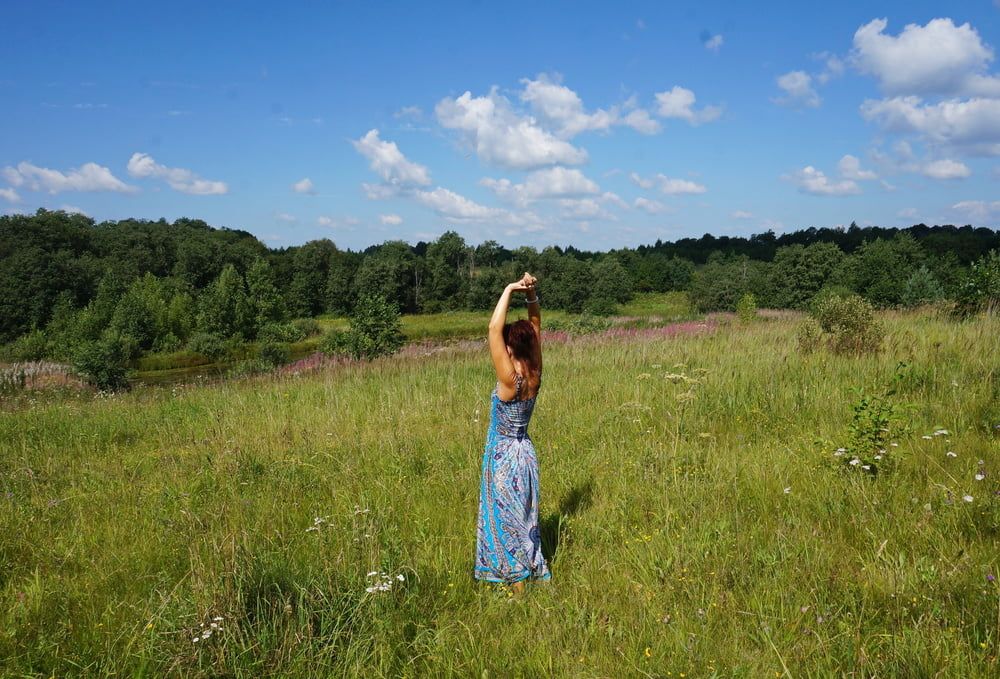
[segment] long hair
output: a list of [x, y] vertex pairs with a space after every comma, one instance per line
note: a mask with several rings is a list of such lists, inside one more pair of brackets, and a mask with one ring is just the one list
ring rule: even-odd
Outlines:
[[506, 323], [503, 328], [503, 342], [508, 346], [515, 357], [530, 366], [532, 373], [538, 370], [534, 364], [534, 360], [537, 338], [534, 328], [528, 320], [519, 320], [513, 323]]

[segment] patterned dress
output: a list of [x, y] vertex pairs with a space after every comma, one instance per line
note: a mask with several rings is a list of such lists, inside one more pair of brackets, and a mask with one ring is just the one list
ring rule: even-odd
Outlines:
[[522, 377], [515, 377], [516, 391], [513, 401], [502, 401], [495, 388], [492, 394], [490, 422], [482, 465], [475, 568], [475, 578], [491, 582], [513, 583], [528, 578], [549, 580], [550, 574], [542, 553], [538, 521], [539, 477], [536, 453], [527, 430], [537, 396], [521, 401]]

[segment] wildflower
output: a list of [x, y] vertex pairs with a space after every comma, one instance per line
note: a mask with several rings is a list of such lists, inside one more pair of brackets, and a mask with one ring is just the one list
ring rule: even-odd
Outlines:
[[638, 375], [637, 379], [641, 380], [646, 379], [648, 379], [652, 376], [648, 373], [642, 373]]
[[969, 495], [963, 495], [963, 500], [968, 503], [972, 503], [974, 499], [973, 496]]
[[883, 454], [876, 454], [874, 457], [875, 460], [881, 460], [883, 456], [881, 455]]
[[856, 458], [854, 458], [849, 462], [852, 466], [856, 466], [861, 463], [860, 459]]
[[651, 657], [651, 651], [650, 647], [646, 647], [644, 651], [644, 655], [648, 658]]
[[946, 454], [947, 457], [952, 458], [956, 458], [958, 454], [952, 451], [948, 451]]
[[979, 472], [974, 477], [976, 481], [981, 481], [985, 479], [985, 474], [981, 472]]
[[893, 447], [897, 447], [900, 445], [896, 442], [891, 442], [889, 445]]
[[931, 440], [932, 438], [932, 436], [928, 435], [923, 435], [921, 438], [925, 440]]
[[935, 436], [939, 436], [943, 435], [946, 436], [951, 435], [949, 431], [945, 429], [938, 429], [933, 432], [934, 437]]
[[992, 574], [987, 574], [986, 578], [988, 582], [992, 582], [991, 583], [995, 581], [995, 576]]
[[791, 492], [791, 487], [787, 487], [783, 489], [783, 493], [786, 494], [790, 494]]
[[862, 469], [867, 471], [871, 469], [871, 465], [862, 465]]

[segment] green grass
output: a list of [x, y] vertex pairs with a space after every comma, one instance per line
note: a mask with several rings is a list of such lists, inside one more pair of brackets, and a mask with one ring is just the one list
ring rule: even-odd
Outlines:
[[[0, 417], [0, 676], [403, 676], [544, 677], [998, 676], [1000, 589], [986, 575], [1000, 576], [1000, 345], [1000, 319], [981, 318], [961, 325], [926, 313], [885, 316], [889, 337], [882, 354], [859, 358], [798, 354], [791, 319], [724, 325], [709, 334], [614, 341], [593, 336], [546, 346], [546, 379], [531, 428], [541, 464], [543, 534], [554, 580], [530, 588], [523, 600], [471, 580], [480, 464], [493, 377], [485, 355], [456, 348], [418, 359], [400, 357], [293, 378], [266, 377], [199, 387], [139, 390], [128, 395], [34, 403]], [[898, 436], [894, 471], [873, 477], [836, 464], [832, 450], [845, 442], [858, 387], [882, 389], [902, 359], [909, 364], [894, 400], [906, 408], [912, 431]], [[366, 573], [379, 570], [406, 576], [391, 592], [368, 594]], [[202, 643], [191, 637], [218, 615], [224, 628]], [[950, 437], [921, 438], [937, 426], [949, 429]], [[980, 458], [988, 476], [974, 481]]]

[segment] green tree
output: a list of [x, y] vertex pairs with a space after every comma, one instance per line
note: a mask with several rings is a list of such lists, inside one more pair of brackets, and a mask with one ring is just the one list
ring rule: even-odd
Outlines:
[[830, 243], [816, 243], [806, 246], [798, 244], [777, 248], [770, 272], [772, 297], [768, 302], [769, 307], [804, 309], [809, 301], [830, 279], [841, 265], [844, 255], [837, 245]]
[[454, 231], [447, 231], [436, 241], [428, 245], [425, 257], [427, 277], [426, 282], [422, 287], [419, 302], [422, 309], [430, 311], [459, 309], [465, 296], [471, 252], [462, 237]]
[[251, 265], [246, 274], [246, 282], [248, 313], [250, 318], [248, 339], [254, 339], [264, 327], [272, 323], [279, 323], [285, 320], [285, 305], [273, 280], [270, 267], [264, 259], [257, 258]]
[[901, 301], [905, 306], [915, 306], [936, 301], [944, 296], [943, 290], [940, 284], [927, 266], [920, 266], [909, 278], [906, 282]]
[[308, 242], [293, 251], [293, 274], [288, 290], [288, 306], [294, 316], [316, 316], [326, 309], [326, 298], [330, 257], [339, 251], [332, 241], [324, 239]]
[[417, 259], [408, 244], [402, 241], [387, 241], [365, 256], [355, 276], [355, 287], [358, 299], [367, 294], [383, 298], [405, 312], [412, 313], [416, 311], [416, 289], [420, 271]]
[[234, 266], [230, 264], [223, 269], [216, 281], [203, 292], [198, 301], [199, 310], [197, 320], [198, 332], [216, 335], [225, 338], [233, 337], [245, 339], [253, 335], [253, 321], [252, 310], [246, 293], [244, 280]]

